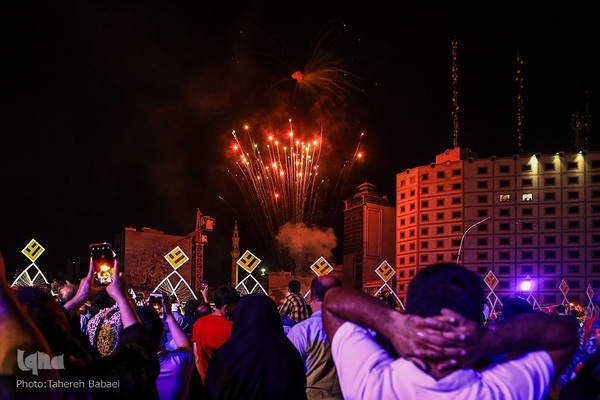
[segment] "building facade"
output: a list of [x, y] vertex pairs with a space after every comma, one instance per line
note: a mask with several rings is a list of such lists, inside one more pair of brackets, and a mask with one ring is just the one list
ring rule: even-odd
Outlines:
[[380, 278], [375, 271], [385, 260], [390, 266], [394, 267], [395, 227], [395, 208], [388, 198], [379, 194], [375, 185], [365, 182], [357, 187], [355, 194], [344, 201], [344, 229], [343, 262], [344, 269], [343, 286], [363, 290], [370, 293], [375, 293], [384, 282]]
[[436, 262], [456, 262], [475, 272], [492, 284], [493, 291], [500, 299], [514, 297], [520, 290], [520, 283], [528, 279], [532, 284], [531, 294], [541, 306], [561, 304], [567, 301], [587, 305], [589, 289], [600, 291], [600, 152], [593, 152], [522, 155], [502, 157], [479, 158], [467, 149], [455, 148], [437, 156], [434, 163], [409, 169], [396, 175], [396, 262], [397, 294], [404, 303], [408, 284], [418, 270]]

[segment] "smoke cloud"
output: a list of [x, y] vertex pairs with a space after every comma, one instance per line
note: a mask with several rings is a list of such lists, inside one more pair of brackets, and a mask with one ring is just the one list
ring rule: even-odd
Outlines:
[[301, 222], [294, 223], [288, 222], [281, 227], [275, 238], [278, 243], [280, 250], [285, 251], [293, 261], [296, 274], [300, 275], [309, 273], [309, 267], [321, 256], [329, 261], [332, 257], [332, 251], [337, 245], [337, 239], [334, 234], [334, 230], [330, 227], [323, 230], [316, 228], [310, 228]]

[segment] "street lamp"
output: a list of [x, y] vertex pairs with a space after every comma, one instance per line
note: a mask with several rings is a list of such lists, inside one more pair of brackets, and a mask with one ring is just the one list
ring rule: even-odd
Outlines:
[[458, 265], [459, 263], [461, 251], [462, 250], [463, 242], [467, 233], [474, 227], [486, 221], [492, 217], [487, 217], [477, 222], [472, 225], [466, 230], [462, 236], [460, 243], [458, 252], [457, 257], [456, 264]]

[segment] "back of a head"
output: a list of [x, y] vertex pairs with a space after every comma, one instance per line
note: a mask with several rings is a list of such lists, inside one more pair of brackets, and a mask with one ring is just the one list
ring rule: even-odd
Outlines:
[[525, 300], [517, 297], [513, 298], [510, 298], [504, 301], [502, 308], [502, 319], [507, 319], [519, 314], [530, 313], [534, 311], [531, 304]]
[[483, 322], [483, 307], [485, 303], [484, 283], [479, 276], [461, 266], [451, 263], [438, 263], [424, 268], [419, 271], [409, 285], [407, 295], [406, 312], [424, 317], [439, 315], [442, 308], [448, 308], [475, 322]]
[[288, 285], [288, 288], [289, 292], [294, 293], [299, 293], [301, 289], [301, 283], [297, 280], [291, 280]]
[[59, 288], [58, 293], [58, 299], [61, 304], [64, 304], [70, 300], [75, 296], [77, 290], [77, 286], [71, 283], [66, 283]]
[[326, 276], [316, 277], [312, 280], [311, 285], [310, 294], [311, 292], [311, 300], [323, 301], [326, 292], [329, 288], [334, 287], [341, 287], [341, 281], [333, 276], [325, 275]]
[[136, 306], [136, 311], [143, 325], [145, 326], [149, 333], [149, 337], [151, 341], [153, 346], [155, 346], [157, 350], [161, 347], [161, 343], [163, 336], [164, 332], [164, 328], [162, 320], [153, 306]]
[[242, 296], [237, 306], [233, 319], [232, 335], [237, 334], [248, 335], [252, 336], [252, 333], [260, 332], [257, 337], [264, 336], [269, 332], [276, 332], [276, 334], [283, 336], [283, 327], [276, 304], [269, 296], [261, 293], [253, 293]]
[[211, 306], [210, 303], [204, 302], [200, 302], [196, 307], [193, 314], [196, 319], [198, 319], [204, 316], [212, 314], [213, 311]]
[[225, 305], [237, 304], [240, 299], [239, 293], [235, 287], [228, 285], [222, 285], [215, 290], [214, 300], [216, 308], [219, 308]]

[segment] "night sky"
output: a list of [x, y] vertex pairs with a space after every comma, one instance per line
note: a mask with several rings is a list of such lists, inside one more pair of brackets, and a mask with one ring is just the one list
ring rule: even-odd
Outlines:
[[[452, 37], [458, 41], [459, 144], [485, 156], [517, 153], [516, 54], [523, 58], [524, 151], [544, 153], [573, 150], [572, 113], [585, 111], [587, 90], [592, 120], [592, 149], [597, 142], [595, 118], [600, 114], [600, 36], [597, 7], [590, 4], [525, 4], [521, 2], [487, 2], [465, 7], [442, 1], [430, 6], [415, 2], [362, 1], [338, 2], [69, 1], [10, 1], [2, 3], [2, 132], [0, 166], [0, 248], [6, 260], [8, 275], [30, 264], [20, 251], [33, 237], [47, 249], [38, 262], [45, 270], [62, 270], [67, 258], [86, 256], [90, 242], [109, 241], [126, 227], [148, 227], [183, 236], [195, 229], [196, 208], [217, 220], [205, 250], [205, 273], [213, 280], [228, 279], [233, 221], [238, 219], [242, 249], [268, 258], [268, 250], [231, 172], [237, 167], [229, 151], [233, 131], [249, 123], [256, 138], [268, 129], [284, 131], [291, 117], [295, 127], [313, 131], [322, 125], [325, 139], [320, 167], [334, 176], [352, 153], [362, 131], [365, 158], [355, 164], [343, 184], [343, 198], [366, 179], [394, 199], [395, 174], [409, 167], [431, 163], [436, 155], [453, 146], [451, 52]], [[334, 72], [308, 90], [290, 76], [293, 72], [334, 65]], [[335, 235], [341, 238], [341, 204], [335, 204]], [[333, 260], [342, 263], [339, 245]]]

